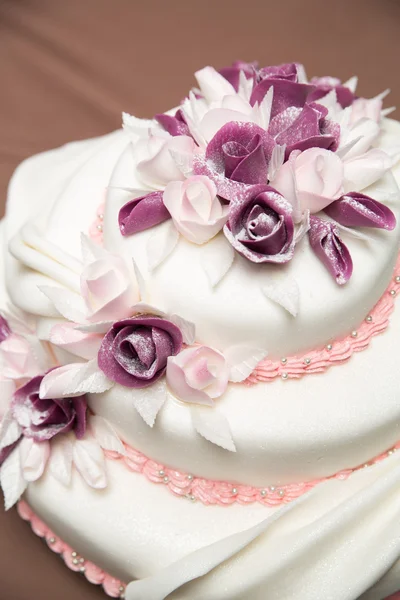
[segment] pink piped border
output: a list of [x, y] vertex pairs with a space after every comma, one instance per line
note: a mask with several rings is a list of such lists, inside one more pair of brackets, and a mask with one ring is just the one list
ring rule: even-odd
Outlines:
[[50, 549], [54, 552], [62, 556], [68, 568], [74, 571], [84, 574], [88, 581], [94, 584], [102, 585], [106, 594], [114, 598], [123, 598], [126, 586], [124, 583], [108, 574], [91, 562], [86, 560], [82, 557], [69, 546], [53, 533], [47, 525], [37, 517], [26, 502], [22, 500], [17, 505], [18, 513], [23, 520], [30, 522], [33, 532], [38, 536], [45, 539]]
[[392, 280], [384, 294], [360, 326], [344, 338], [327, 344], [324, 348], [310, 351], [301, 356], [291, 356], [275, 360], [266, 359], [260, 362], [245, 382], [249, 384], [254, 384], [258, 382], [269, 382], [278, 377], [284, 379], [299, 378], [305, 375], [323, 372], [334, 364], [339, 364], [350, 359], [353, 353], [365, 350], [369, 345], [373, 337], [381, 333], [388, 327], [390, 315], [394, 308], [394, 301], [400, 289], [400, 254], [396, 263]]
[[104, 451], [108, 459], [121, 462], [131, 471], [142, 474], [151, 482], [165, 485], [170, 492], [177, 496], [186, 498], [194, 502], [199, 501], [206, 505], [215, 505], [226, 506], [236, 503], [244, 505], [257, 502], [270, 507], [288, 503], [297, 498], [320, 483], [332, 479], [345, 480], [356, 471], [374, 465], [400, 449], [400, 440], [395, 446], [367, 463], [351, 469], [343, 470], [331, 476], [306, 482], [259, 488], [247, 485], [204, 479], [163, 465], [147, 457], [124, 443], [126, 454], [122, 455], [111, 451]]

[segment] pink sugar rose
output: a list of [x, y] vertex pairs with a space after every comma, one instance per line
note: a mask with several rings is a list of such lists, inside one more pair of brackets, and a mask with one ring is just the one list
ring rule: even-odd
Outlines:
[[98, 321], [113, 320], [117, 317], [128, 316], [131, 308], [139, 299], [138, 291], [135, 285], [133, 285], [129, 272], [122, 258], [113, 254], [109, 254], [98, 258], [86, 265], [81, 275], [81, 290], [86, 306], [88, 312], [87, 317], [89, 321]]
[[0, 358], [2, 366], [2, 373], [4, 377], [12, 379], [20, 379], [30, 377], [38, 373], [38, 364], [32, 353], [32, 349], [28, 341], [21, 335], [10, 333], [7, 338], [2, 341], [0, 347]]
[[300, 221], [303, 213], [308, 210], [312, 213], [316, 213], [322, 210], [332, 202], [342, 196], [344, 192], [343, 184], [344, 170], [342, 161], [336, 154], [328, 150], [320, 148], [311, 148], [302, 152], [298, 151], [292, 152], [288, 161], [281, 166], [271, 184], [276, 189], [293, 205], [293, 217], [296, 223]]
[[217, 195], [215, 184], [206, 176], [199, 175], [190, 177], [183, 182], [177, 181], [169, 183], [164, 191], [163, 200], [166, 207], [171, 215], [176, 227], [181, 234], [190, 241], [197, 244], [202, 244], [208, 241], [222, 229], [228, 218], [228, 206], [222, 204]]
[[179, 399], [186, 402], [213, 406], [213, 399], [220, 397], [225, 391], [228, 385], [229, 373], [229, 368], [225, 357], [218, 351], [206, 346], [197, 346], [185, 349], [177, 355], [168, 357], [166, 377], [170, 391]]

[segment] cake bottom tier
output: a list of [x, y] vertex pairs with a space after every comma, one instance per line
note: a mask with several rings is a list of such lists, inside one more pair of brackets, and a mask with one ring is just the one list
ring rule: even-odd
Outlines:
[[154, 484], [141, 475], [130, 472], [119, 461], [107, 461], [109, 484], [105, 490], [93, 490], [75, 473], [68, 489], [48, 475], [28, 487], [25, 498], [33, 510], [51, 530], [79, 554], [119, 580], [130, 583], [126, 591], [127, 600], [226, 600], [381, 600], [400, 589], [400, 451], [375, 465], [358, 471], [346, 480], [332, 480], [321, 483], [300, 498], [282, 506], [271, 508], [258, 504], [250, 505], [210, 506], [173, 496], [165, 487]]

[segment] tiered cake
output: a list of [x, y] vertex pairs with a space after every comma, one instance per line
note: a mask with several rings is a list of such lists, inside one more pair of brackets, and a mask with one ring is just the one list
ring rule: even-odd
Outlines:
[[331, 77], [307, 79], [303, 66], [294, 63], [261, 68], [255, 63], [238, 62], [218, 72], [209, 66], [196, 73], [197, 85], [176, 109], [147, 121], [123, 114], [123, 129], [101, 138], [73, 143], [24, 161], [13, 177], [1, 230], [4, 258], [0, 332], [1, 378], [0, 478], [7, 509], [18, 501], [20, 513], [73, 568], [104, 587], [111, 596], [137, 600], [380, 600], [400, 589], [400, 451], [400, 395], [399, 391], [400, 313], [395, 300], [400, 292], [399, 227], [400, 127], [381, 106], [385, 93], [368, 100], [357, 96], [355, 77], [345, 83]]

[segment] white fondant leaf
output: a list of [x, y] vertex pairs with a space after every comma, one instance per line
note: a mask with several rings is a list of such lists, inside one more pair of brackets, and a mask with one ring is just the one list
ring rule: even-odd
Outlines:
[[263, 128], [267, 130], [270, 122], [272, 104], [273, 100], [274, 90], [273, 86], [271, 86], [266, 94], [263, 99], [259, 106], [259, 113], [260, 119], [258, 124]]
[[232, 266], [234, 260], [235, 254], [234, 250], [231, 244], [227, 241], [223, 235], [217, 236], [211, 241], [203, 246], [201, 250], [201, 264], [210, 283], [213, 288], [217, 286], [227, 274]]
[[73, 446], [71, 441], [68, 436], [60, 435], [52, 440], [51, 451], [51, 455], [49, 463], [49, 470], [52, 476], [61, 483], [66, 486], [69, 485], [71, 478], [73, 451]]
[[11, 411], [8, 411], [5, 415], [1, 424], [0, 435], [0, 451], [18, 440], [21, 435], [21, 428], [13, 417]]
[[110, 328], [113, 324], [113, 321], [104, 321], [102, 322], [94, 323], [77, 325], [75, 328], [80, 331], [88, 333], [106, 333]]
[[178, 315], [174, 314], [170, 316], [170, 321], [174, 323], [180, 330], [183, 336], [183, 340], [185, 344], [190, 345], [194, 344], [195, 340], [195, 324], [191, 322], [186, 320]]
[[151, 236], [148, 241], [147, 246], [147, 250], [148, 266], [150, 271], [154, 270], [157, 267], [171, 254], [177, 243], [179, 238], [179, 234], [171, 219], [161, 224]]
[[156, 315], [161, 317], [165, 317], [166, 313], [155, 307], [151, 305], [144, 302], [137, 302], [132, 309], [132, 315], [139, 314], [147, 314]]
[[343, 85], [343, 87], [346, 87], [354, 94], [356, 90], [358, 82], [358, 77], [356, 76], [352, 76], [351, 78], [341, 85]]
[[58, 288], [50, 286], [39, 286], [39, 288], [51, 301], [58, 312], [68, 320], [70, 321], [79, 323], [84, 321], [86, 308], [83, 298], [77, 294], [65, 288]]
[[82, 440], [76, 440], [73, 446], [73, 460], [76, 467], [79, 472], [88, 485], [96, 489], [102, 489], [107, 487], [107, 481], [105, 461], [103, 452], [99, 444], [94, 440], [87, 437]]
[[359, 136], [351, 140], [338, 149], [336, 152], [339, 158], [344, 159], [346, 155], [362, 138], [362, 136]]
[[236, 452], [236, 448], [233, 440], [228, 421], [225, 416], [214, 408], [192, 406], [190, 409], [193, 425], [197, 432], [208, 441], [225, 449], [232, 452]]
[[381, 116], [384, 117], [386, 117], [392, 113], [396, 110], [396, 106], [392, 106], [382, 110], [381, 112]]
[[297, 230], [295, 234], [295, 242], [297, 245], [310, 229], [310, 212], [308, 209], [303, 215], [302, 219]]
[[92, 415], [89, 420], [89, 426], [93, 436], [103, 449], [117, 452], [122, 455], [126, 453], [123, 445], [117, 433], [113, 427], [108, 421], [97, 415]]
[[294, 317], [296, 317], [298, 313], [299, 301], [300, 297], [299, 288], [296, 280], [292, 278], [289, 278], [281, 282], [271, 283], [263, 286], [262, 289], [263, 294], [269, 299], [283, 307], [287, 311]]
[[22, 474], [24, 478], [28, 483], [38, 480], [42, 475], [46, 466], [50, 453], [50, 445], [49, 441], [44, 441], [37, 444], [32, 438], [23, 437], [18, 447], [20, 455], [21, 467]]
[[178, 151], [170, 148], [169, 152], [174, 162], [179, 170], [185, 177], [189, 177], [193, 171], [193, 154], [186, 152]]
[[1, 431], [1, 421], [5, 416], [9, 408], [11, 400], [15, 391], [15, 381], [7, 379], [2, 379], [0, 382], [0, 433]]
[[132, 257], [133, 266], [138, 286], [139, 291], [139, 295], [140, 301], [145, 302], [147, 301], [147, 292], [145, 280], [135, 260]]
[[138, 413], [149, 427], [153, 427], [158, 413], [164, 404], [167, 398], [167, 393], [165, 381], [163, 378], [162, 380], [153, 385], [148, 388], [138, 389], [133, 390], [132, 398], [134, 406]]
[[224, 351], [224, 355], [228, 363], [230, 369], [229, 380], [233, 382], [240, 382], [245, 380], [252, 372], [261, 360], [262, 360], [267, 356], [268, 352], [264, 349], [258, 348], [242, 344], [244, 345], [238, 345], [228, 348]]
[[114, 384], [98, 367], [96, 358], [86, 363], [75, 363], [58, 368], [53, 370], [46, 375], [42, 381], [40, 388], [40, 398], [57, 398], [78, 396], [87, 393], [101, 393], [111, 388]]
[[23, 477], [21, 470], [20, 455], [17, 447], [15, 448], [11, 454], [7, 458], [2, 465], [0, 469], [0, 481], [4, 496], [5, 511], [13, 506], [19, 499], [24, 492], [27, 486], [27, 483]]
[[268, 172], [268, 180], [273, 181], [278, 170], [283, 165], [284, 161], [286, 146], [285, 144], [283, 145], [276, 144], [273, 149], [269, 165]]

